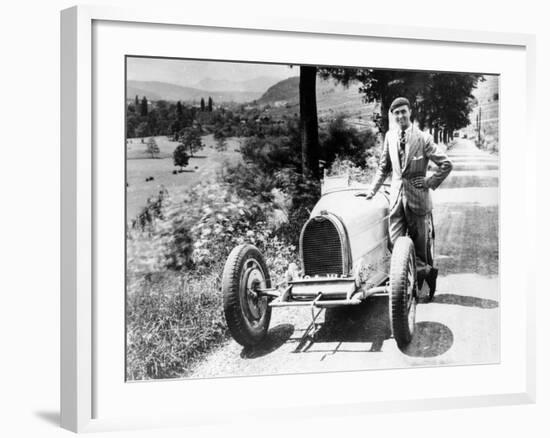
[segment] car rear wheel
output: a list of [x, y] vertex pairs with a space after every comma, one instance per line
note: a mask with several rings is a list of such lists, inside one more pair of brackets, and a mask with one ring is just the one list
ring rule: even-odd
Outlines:
[[415, 326], [417, 295], [416, 266], [416, 258], [413, 241], [408, 237], [403, 236], [398, 238], [395, 243], [392, 254], [390, 272], [390, 317], [393, 335], [400, 349], [406, 347], [411, 341]]
[[433, 218], [431, 215], [428, 227], [427, 244], [427, 262], [430, 266], [434, 267], [435, 249], [435, 236], [433, 224]]
[[227, 260], [223, 271], [222, 284], [224, 314], [231, 335], [238, 343], [244, 346], [251, 346], [256, 345], [262, 341], [266, 334], [269, 326], [271, 315], [271, 309], [268, 305], [268, 298], [259, 294], [256, 289], [270, 287], [270, 276], [264, 260], [260, 252], [254, 245], [244, 244], [238, 246], [232, 250]]

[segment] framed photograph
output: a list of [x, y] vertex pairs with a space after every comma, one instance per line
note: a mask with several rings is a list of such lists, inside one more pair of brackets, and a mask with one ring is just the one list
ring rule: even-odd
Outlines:
[[[534, 343], [534, 268], [525, 255], [534, 252], [536, 225], [526, 206], [535, 204], [535, 176], [526, 159], [533, 153], [534, 36], [526, 35], [271, 18], [234, 20], [176, 12], [142, 11], [78, 6], [61, 12], [62, 156], [61, 425], [69, 430], [82, 431], [219, 423], [253, 417], [367, 414], [373, 412], [529, 403], [535, 402]], [[517, 155], [512, 145], [522, 143], [525, 153]]]

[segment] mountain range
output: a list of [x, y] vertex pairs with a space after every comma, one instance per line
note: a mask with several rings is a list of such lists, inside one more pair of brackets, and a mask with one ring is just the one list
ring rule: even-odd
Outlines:
[[131, 99], [136, 95], [140, 98], [146, 96], [148, 100], [189, 101], [198, 101], [203, 97], [206, 101], [210, 96], [216, 102], [236, 102], [241, 103], [253, 101], [262, 95], [262, 91], [253, 91], [225, 90], [219, 91], [211, 89], [201, 89], [193, 87], [187, 87], [164, 82], [152, 81], [137, 81], [129, 80], [127, 83], [127, 98]]
[[[128, 99], [145, 96], [150, 100], [159, 100], [197, 102], [203, 97], [206, 101], [210, 95], [215, 103], [225, 102], [246, 103], [255, 103], [261, 106], [271, 105], [285, 111], [299, 112], [299, 76], [295, 76], [273, 83], [277, 79], [266, 77], [261, 77], [244, 81], [234, 81], [205, 78], [191, 87], [187, 87], [164, 82], [152, 81], [135, 81], [131, 80], [127, 82], [127, 95]], [[333, 115], [339, 113], [346, 113], [348, 117], [360, 119], [372, 113], [375, 104], [365, 104], [359, 91], [359, 82], [353, 82], [347, 87], [333, 81], [318, 78], [316, 84], [318, 113], [320, 117]]]
[[203, 90], [215, 90], [227, 92], [228, 91], [251, 92], [257, 92], [262, 93], [271, 86], [280, 81], [280, 78], [269, 76], [261, 76], [246, 80], [237, 81], [222, 79], [215, 79], [207, 77], [194, 84], [193, 87]]

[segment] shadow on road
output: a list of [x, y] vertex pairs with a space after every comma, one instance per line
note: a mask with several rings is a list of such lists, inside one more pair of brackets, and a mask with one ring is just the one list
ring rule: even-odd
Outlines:
[[294, 333], [294, 326], [290, 324], [281, 324], [274, 327], [269, 330], [266, 337], [259, 346], [251, 347], [245, 347], [241, 352], [240, 357], [244, 359], [253, 359], [268, 355], [282, 346]]
[[403, 353], [409, 356], [416, 357], [433, 357], [441, 355], [450, 349], [453, 344], [454, 339], [452, 331], [445, 325], [437, 322], [427, 321], [416, 323], [414, 334], [410, 344], [406, 348], [402, 349]]
[[327, 309], [325, 315], [325, 322], [316, 334], [315, 339], [316, 342], [368, 342], [372, 343], [371, 351], [380, 351], [384, 340], [391, 338], [391, 330], [388, 317], [388, 301], [386, 297], [372, 297], [360, 305], [356, 306]]
[[[326, 352], [331, 354], [347, 351], [340, 348], [342, 343], [350, 342], [371, 343], [370, 349], [363, 351], [368, 352], [381, 352], [384, 341], [391, 338], [391, 330], [388, 309], [388, 300], [384, 297], [373, 297], [363, 304], [358, 306], [327, 309], [325, 316], [325, 322], [317, 332], [314, 338], [298, 339], [298, 345], [294, 352], [307, 352], [315, 343], [338, 343], [336, 347]], [[402, 350], [404, 354], [414, 357], [434, 357], [442, 354], [451, 348], [454, 339], [452, 332], [446, 325], [437, 322], [425, 321], [416, 324], [412, 341], [406, 348]], [[315, 348], [314, 351], [318, 353], [322, 351]], [[477, 303], [482, 305], [487, 303]]]
[[475, 307], [483, 309], [493, 309], [498, 307], [499, 305], [498, 301], [470, 296], [459, 295], [453, 294], [436, 294], [431, 302], [436, 303], [454, 305], [458, 305], [468, 307]]

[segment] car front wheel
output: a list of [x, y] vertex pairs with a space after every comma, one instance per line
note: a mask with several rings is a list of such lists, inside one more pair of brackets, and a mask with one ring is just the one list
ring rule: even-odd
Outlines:
[[417, 297], [416, 264], [416, 259], [413, 241], [408, 237], [404, 236], [398, 238], [395, 243], [392, 254], [390, 272], [390, 301], [389, 305], [392, 330], [395, 339], [400, 349], [406, 347], [411, 341], [415, 326], [415, 321]]
[[270, 287], [270, 276], [265, 262], [260, 252], [254, 245], [244, 244], [238, 246], [232, 250], [226, 262], [223, 272], [222, 282], [223, 304], [225, 318], [232, 337], [240, 344], [244, 346], [252, 346], [261, 342], [267, 333], [271, 316], [271, 309], [268, 305], [267, 297], [258, 293], [256, 289]]

